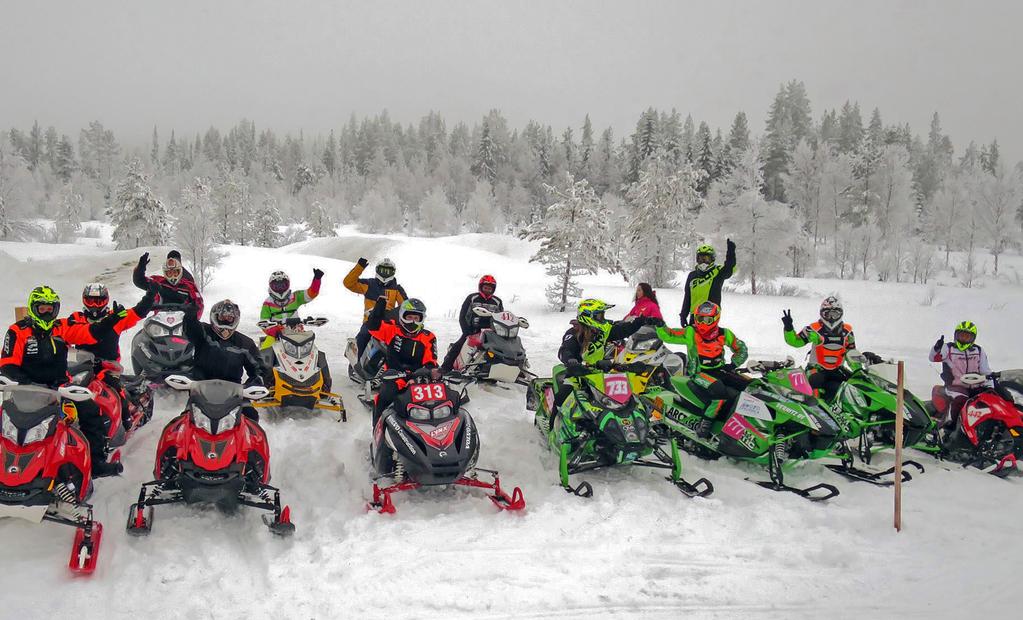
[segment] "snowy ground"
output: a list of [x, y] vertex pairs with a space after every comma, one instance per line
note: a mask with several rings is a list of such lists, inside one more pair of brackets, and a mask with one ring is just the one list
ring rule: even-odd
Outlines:
[[[795, 484], [829, 481], [843, 494], [825, 506], [760, 489], [743, 478], [764, 478], [759, 470], [686, 457], [687, 477], [708, 476], [717, 489], [710, 499], [687, 500], [653, 471], [621, 470], [587, 475], [596, 492], [590, 501], [569, 496], [556, 485], [555, 463], [530, 422], [521, 390], [493, 393], [474, 389], [471, 407], [482, 437], [481, 466], [500, 469], [505, 486], [522, 486], [529, 506], [523, 515], [498, 513], [484, 497], [442, 490], [397, 497], [398, 514], [385, 517], [362, 510], [369, 488], [368, 417], [344, 375], [343, 344], [358, 326], [362, 300], [341, 287], [341, 279], [358, 256], [395, 259], [402, 284], [429, 306], [429, 323], [445, 346], [458, 332], [454, 313], [482, 272], [494, 273], [507, 306], [532, 320], [523, 338], [536, 370], [549, 369], [569, 316], [544, 311], [542, 268], [527, 263], [530, 247], [514, 239], [476, 235], [434, 240], [347, 234], [342, 238], [314, 240], [276, 251], [233, 247], [207, 294], [208, 302], [229, 296], [243, 307], [251, 334], [268, 273], [285, 268], [296, 286], [305, 285], [314, 265], [327, 272], [323, 293], [307, 310], [332, 320], [319, 335], [351, 414], [344, 426], [327, 417], [269, 422], [273, 483], [281, 488], [299, 530], [291, 541], [272, 538], [253, 511], [234, 517], [183, 507], [158, 507], [152, 536], [130, 539], [122, 527], [141, 482], [149, 479], [158, 433], [184, 402], [168, 396], [158, 402], [156, 419], [126, 447], [124, 477], [98, 481], [93, 503], [106, 528], [99, 568], [91, 579], [72, 579], [65, 568], [72, 533], [66, 527], [0, 522], [4, 567], [0, 574], [5, 616], [212, 618], [224, 617], [345, 618], [548, 617], [696, 618], [927, 617], [986, 616], [1018, 609], [1018, 570], [1023, 502], [1020, 481], [1004, 481], [916, 456], [929, 470], [905, 487], [903, 533], [891, 529], [891, 491], [849, 483], [812, 463], [792, 475]], [[1016, 328], [1021, 289], [1003, 287], [976, 292], [940, 287], [929, 306], [925, 287], [802, 279], [795, 284], [812, 294], [798, 299], [727, 295], [723, 323], [749, 342], [753, 356], [774, 357], [796, 353], [781, 341], [780, 309], [791, 308], [798, 324], [812, 320], [821, 295], [840, 292], [862, 348], [907, 359], [911, 388], [925, 395], [936, 376], [925, 355], [935, 339], [965, 317], [978, 322], [994, 367], [1023, 367]], [[76, 246], [0, 244], [0, 268], [5, 273], [0, 308], [23, 303], [28, 289], [41, 280], [59, 289], [70, 312], [85, 280], [107, 281], [115, 298], [128, 306], [140, 297], [129, 281], [137, 253]], [[601, 296], [627, 312], [631, 291], [621, 280], [599, 277], [585, 279], [586, 295]], [[677, 291], [661, 292], [665, 314], [676, 315], [682, 298]]]

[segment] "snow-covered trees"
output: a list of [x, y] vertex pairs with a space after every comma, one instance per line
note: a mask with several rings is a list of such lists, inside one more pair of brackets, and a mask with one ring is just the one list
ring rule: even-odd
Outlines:
[[70, 185], [66, 185], [61, 189], [59, 207], [54, 224], [54, 242], [59, 243], [66, 243], [72, 241], [77, 233], [81, 231], [82, 227], [81, 220], [85, 205], [83, 196]]
[[277, 199], [267, 193], [256, 211], [253, 226], [254, 236], [253, 240], [256, 246], [267, 248], [276, 247], [280, 239], [279, 227], [282, 222]]
[[332, 237], [336, 235], [335, 229], [337, 224], [328, 205], [320, 201], [314, 201], [310, 207], [309, 227], [311, 234], [315, 237]]
[[994, 260], [994, 274], [998, 274], [999, 258], [1017, 236], [1017, 229], [1014, 223], [1015, 209], [1020, 205], [1021, 193], [1018, 179], [999, 164], [992, 174], [987, 175], [980, 183], [978, 201], [979, 213], [982, 227], [985, 233], [985, 239], [988, 249]]
[[579, 275], [605, 269], [612, 272], [624, 273], [612, 250], [614, 243], [609, 234], [608, 213], [601, 200], [585, 179], [578, 181], [566, 171], [562, 187], [546, 186], [556, 201], [547, 207], [544, 218], [531, 224], [521, 235], [525, 239], [540, 242], [540, 248], [529, 260], [547, 265], [547, 274], [556, 278], [546, 289], [548, 302], [553, 308], [563, 313], [571, 300], [576, 299], [582, 294], [575, 278]]
[[221, 232], [217, 216], [217, 209], [213, 200], [213, 192], [208, 180], [195, 178], [191, 184], [182, 190], [180, 203], [178, 205], [176, 227], [174, 239], [183, 254], [183, 258], [189, 263], [198, 288], [202, 291], [212, 279], [215, 270], [222, 258], [222, 253], [214, 246], [220, 238]]
[[694, 227], [699, 210], [704, 204], [697, 188], [708, 174], [704, 171], [695, 169], [690, 162], [683, 160], [681, 164], [675, 164], [664, 150], [645, 160], [639, 173], [639, 180], [630, 186], [626, 193], [626, 200], [632, 207], [626, 233], [630, 248], [629, 263], [636, 277], [647, 281], [655, 287], [671, 286], [680, 255], [692, 247], [696, 238]]
[[107, 214], [114, 228], [112, 236], [119, 249], [132, 248], [148, 245], [159, 245], [165, 242], [169, 236], [170, 226], [169, 217], [164, 203], [155, 195], [142, 171], [142, 163], [137, 159], [130, 162], [125, 178], [119, 182], [116, 194]]
[[438, 236], [452, 234], [457, 231], [458, 223], [454, 209], [442, 188], [434, 187], [427, 195], [419, 207], [417, 220], [414, 229], [428, 236]]

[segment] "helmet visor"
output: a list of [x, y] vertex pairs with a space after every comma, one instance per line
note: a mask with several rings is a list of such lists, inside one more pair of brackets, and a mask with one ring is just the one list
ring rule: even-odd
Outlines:
[[695, 322], [699, 324], [707, 325], [711, 325], [715, 324], [718, 320], [716, 316], [712, 315], [695, 315]]
[[841, 308], [827, 308], [821, 310], [821, 317], [825, 320], [831, 322], [836, 322], [842, 319], [844, 313]]
[[414, 312], [407, 312], [402, 315], [402, 321], [408, 324], [422, 324], [424, 318], [422, 314]]
[[964, 344], [971, 344], [976, 340], [976, 335], [970, 331], [964, 330], [957, 330], [955, 333], [955, 339], [957, 343]]
[[606, 321], [605, 316], [605, 312], [602, 310], [595, 310], [593, 311], [584, 311], [583, 314], [584, 317], [588, 318], [597, 323], [603, 323]]
[[180, 265], [176, 266], [171, 266], [169, 265], [164, 267], [163, 273], [166, 278], [173, 283], [179, 281], [182, 275], [182, 268]]
[[57, 309], [57, 305], [50, 303], [38, 303], [33, 306], [33, 312], [41, 318], [50, 318], [56, 315]]
[[704, 264], [709, 265], [714, 263], [714, 256], [710, 254], [702, 253], [704, 254], [697, 254], [696, 260], [698, 264]]
[[276, 279], [270, 281], [269, 287], [272, 292], [279, 294], [283, 294], [290, 290], [290, 281], [287, 279]]
[[493, 295], [496, 289], [495, 285], [489, 283], [485, 283], [480, 286], [480, 290], [483, 294], [488, 295]]
[[396, 271], [395, 267], [386, 265], [381, 265], [376, 267], [376, 274], [383, 278], [390, 278], [394, 276]]
[[84, 306], [88, 308], [98, 309], [105, 308], [109, 302], [109, 298], [105, 297], [84, 297], [83, 302]]

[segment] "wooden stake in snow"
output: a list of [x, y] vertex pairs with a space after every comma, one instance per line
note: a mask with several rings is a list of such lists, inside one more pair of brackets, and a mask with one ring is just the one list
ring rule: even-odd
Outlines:
[[895, 529], [900, 532], [902, 528], [902, 469], [903, 461], [902, 456], [904, 425], [903, 417], [904, 413], [904, 363], [901, 359], [898, 363], [897, 382], [897, 402], [895, 424], [895, 443], [894, 524]]
[[15, 322], [19, 322], [27, 316], [28, 308], [26, 307], [14, 307]]

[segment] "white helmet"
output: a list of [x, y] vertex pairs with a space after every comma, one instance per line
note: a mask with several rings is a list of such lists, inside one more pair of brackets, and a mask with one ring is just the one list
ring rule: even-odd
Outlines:
[[395, 263], [388, 258], [385, 258], [378, 262], [375, 269], [377, 279], [384, 284], [391, 282], [394, 278], [396, 270]]
[[268, 282], [269, 294], [274, 300], [282, 304], [286, 303], [290, 300], [292, 292], [290, 286], [290, 279], [285, 272], [279, 270], [272, 273]]
[[834, 329], [842, 324], [844, 312], [841, 302], [834, 296], [828, 296], [822, 303], [820, 309], [820, 320], [830, 329]]

